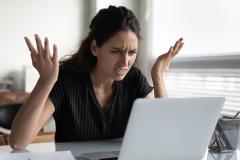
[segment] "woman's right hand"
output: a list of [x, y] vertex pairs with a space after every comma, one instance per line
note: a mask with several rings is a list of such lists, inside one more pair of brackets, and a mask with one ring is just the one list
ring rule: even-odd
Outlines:
[[44, 82], [45, 83], [53, 83], [53, 84], [57, 81], [59, 69], [58, 54], [57, 46], [54, 43], [53, 48], [53, 55], [52, 57], [50, 51], [49, 46], [49, 42], [47, 36], [44, 41], [44, 47], [39, 36], [36, 33], [35, 37], [37, 48], [34, 47], [28, 37], [24, 37], [24, 38], [31, 53], [32, 64], [37, 70], [40, 76], [39, 80]]

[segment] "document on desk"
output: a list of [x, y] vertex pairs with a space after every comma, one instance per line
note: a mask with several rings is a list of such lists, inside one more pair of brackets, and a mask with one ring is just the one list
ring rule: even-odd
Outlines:
[[14, 153], [4, 154], [0, 154], [0, 160], [75, 160], [71, 152], [69, 151], [62, 151], [58, 152], [42, 153], [33, 153], [29, 152], [25, 153]]

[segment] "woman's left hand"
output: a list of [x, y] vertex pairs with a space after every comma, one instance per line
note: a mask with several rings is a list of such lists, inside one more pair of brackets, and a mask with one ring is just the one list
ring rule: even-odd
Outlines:
[[155, 80], [159, 81], [158, 80], [162, 78], [164, 73], [168, 71], [170, 64], [172, 60], [178, 53], [183, 46], [184, 45], [183, 40], [183, 38], [181, 38], [177, 41], [176, 41], [175, 45], [170, 47], [169, 51], [166, 53], [159, 56], [153, 66], [151, 72], [153, 81]]

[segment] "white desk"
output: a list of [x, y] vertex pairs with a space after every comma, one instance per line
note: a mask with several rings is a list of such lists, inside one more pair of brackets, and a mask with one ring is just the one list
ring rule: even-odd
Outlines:
[[[111, 140], [95, 141], [82, 142], [78, 142], [58, 143], [42, 143], [32, 144], [27, 147], [26, 150], [19, 152], [28, 152], [26, 151], [35, 152], [50, 152], [59, 151], [70, 150], [76, 159], [77, 160], [82, 160], [79, 156], [83, 153], [97, 152], [106, 151], [119, 151], [120, 149], [121, 144], [122, 140], [120, 139], [115, 139]], [[232, 153], [224, 153], [220, 154], [212, 153], [208, 153], [207, 158], [204, 160], [240, 160], [240, 150], [237, 151]], [[15, 152], [9, 147], [11, 146], [0, 146], [0, 154], [3, 153], [8, 153]]]

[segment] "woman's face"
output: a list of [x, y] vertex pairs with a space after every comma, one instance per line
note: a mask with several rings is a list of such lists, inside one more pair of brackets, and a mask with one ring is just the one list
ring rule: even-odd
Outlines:
[[91, 48], [93, 54], [97, 57], [97, 61], [96, 68], [98, 71], [102, 72], [102, 75], [110, 78], [117, 81], [123, 79], [126, 75], [134, 63], [136, 59], [138, 46], [138, 38], [135, 33], [129, 30], [130, 31], [121, 31], [117, 33], [100, 47], [97, 47], [96, 43], [97, 42], [93, 41]]

